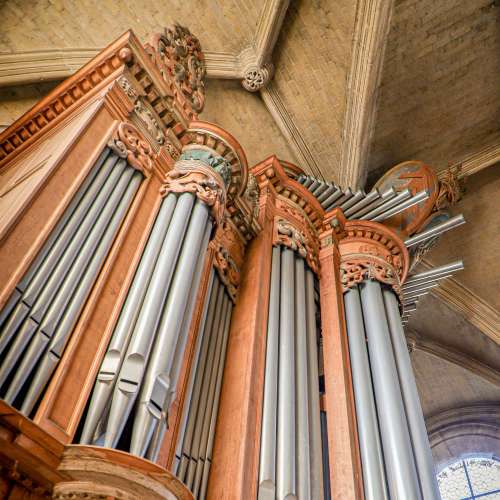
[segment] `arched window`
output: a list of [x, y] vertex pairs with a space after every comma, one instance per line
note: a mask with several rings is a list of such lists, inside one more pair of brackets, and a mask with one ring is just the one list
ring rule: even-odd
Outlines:
[[443, 500], [473, 500], [477, 499], [494, 500], [492, 499], [500, 500], [500, 461], [496, 456], [473, 455], [469, 455], [446, 465], [437, 475], [437, 478], [441, 495]]

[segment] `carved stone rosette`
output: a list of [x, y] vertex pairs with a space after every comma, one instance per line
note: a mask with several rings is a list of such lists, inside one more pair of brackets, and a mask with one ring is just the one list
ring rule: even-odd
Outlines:
[[133, 125], [125, 122], [121, 122], [107, 145], [122, 158], [126, 159], [131, 166], [143, 172], [144, 175], [149, 175], [153, 167], [153, 150], [150, 145]]
[[161, 194], [165, 195], [172, 192], [177, 193], [183, 193], [188, 192], [194, 194], [210, 208], [212, 216], [216, 224], [220, 224], [223, 219], [226, 201], [226, 190], [224, 182], [221, 176], [214, 170], [210, 166], [199, 160], [180, 160], [176, 162], [174, 169], [168, 172], [161, 190]]
[[401, 290], [401, 286], [408, 272], [409, 260], [408, 252], [402, 240], [392, 231], [381, 224], [365, 221], [347, 221], [345, 225], [339, 242], [340, 264], [341, 283], [344, 291], [366, 279], [373, 279], [391, 286], [399, 296]]

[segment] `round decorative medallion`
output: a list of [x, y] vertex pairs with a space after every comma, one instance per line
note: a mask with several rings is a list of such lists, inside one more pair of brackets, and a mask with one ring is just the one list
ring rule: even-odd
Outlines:
[[435, 205], [439, 190], [438, 178], [432, 168], [420, 161], [407, 161], [397, 165], [384, 174], [374, 187], [383, 192], [393, 186], [398, 192], [408, 188], [413, 195], [422, 190], [429, 190], [429, 198], [384, 221], [384, 225], [391, 227], [403, 236], [408, 236], [418, 231], [424, 222], [430, 215]]

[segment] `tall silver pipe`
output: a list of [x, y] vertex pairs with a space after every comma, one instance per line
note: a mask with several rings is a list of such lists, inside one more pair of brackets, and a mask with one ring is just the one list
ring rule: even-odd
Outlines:
[[409, 199], [397, 205], [383, 213], [372, 219], [370, 219], [376, 222], [380, 222], [400, 213], [417, 204], [428, 199], [429, 197], [429, 191], [425, 190], [417, 193]]
[[[107, 199], [110, 195], [125, 166], [123, 161], [109, 171], [109, 164], [99, 172], [96, 181], [92, 184], [83, 197], [75, 212], [55, 243], [50, 249], [42, 263], [33, 266], [33, 272], [29, 272], [21, 281], [18, 287], [23, 293], [21, 300], [2, 329], [0, 336], [0, 352], [2, 352], [28, 314], [39, 323], [43, 316], [67, 271], [98, 217]], [[111, 158], [113, 164], [117, 158]]]
[[366, 500], [383, 500], [389, 498], [387, 490], [382, 449], [377, 418], [376, 406], [373, 391], [373, 386], [365, 336], [365, 328], [360, 296], [357, 285], [347, 291], [344, 295], [344, 299], [346, 322], [350, 355], [351, 368], [354, 390], [360, 449], [364, 489]]
[[383, 204], [392, 199], [396, 196], [396, 191], [392, 187], [382, 193], [379, 198], [376, 199], [371, 203], [367, 205], [363, 208], [350, 215], [350, 219], [358, 219], [365, 215], [369, 213]]
[[330, 196], [323, 201], [322, 200], [321, 205], [326, 211], [328, 207], [332, 206], [332, 204], [342, 196], [343, 196], [343, 192], [341, 188], [337, 187], [330, 195]]
[[419, 285], [418, 286], [408, 287], [403, 290], [403, 295], [408, 295], [417, 294], [423, 292], [429, 291], [433, 288], [434, 288], [440, 285], [439, 281], [435, 281], [431, 282], [427, 282]]
[[321, 181], [317, 179], [313, 179], [313, 181], [311, 185], [308, 188], [311, 193], [315, 193], [313, 192], [321, 185]]
[[200, 365], [200, 356], [202, 348], [202, 342], [209, 312], [210, 305], [215, 299], [217, 294], [214, 291], [214, 281], [219, 279], [216, 276], [216, 272], [213, 267], [210, 272], [209, 282], [200, 323], [196, 338], [194, 358], [192, 364], [192, 369], [189, 374], [188, 379], [188, 384], [185, 395], [181, 420], [177, 440], [176, 452], [171, 471], [175, 474], [177, 472], [181, 456], [188, 416], [191, 405], [195, 380], [197, 371]]
[[299, 183], [300, 182], [307, 188], [313, 183], [314, 179], [310, 177], [306, 177], [302, 180], [303, 179], [299, 179]]
[[380, 194], [378, 190], [375, 189], [369, 193], [364, 197], [349, 208], [344, 211], [345, 217], [349, 217], [362, 209], [370, 204], [376, 200], [380, 198]]
[[83, 444], [92, 444], [95, 430], [113, 390], [117, 375], [126, 350], [148, 285], [174, 210], [177, 197], [173, 194], [169, 194], [163, 201], [156, 217], [154, 225], [145, 247], [122, 309], [119, 318], [100, 368], [92, 395], [80, 441]]
[[364, 321], [368, 342], [368, 347], [380, 427], [382, 444], [387, 474], [387, 479], [391, 497], [395, 499], [422, 499], [417, 475], [406, 418], [390, 337], [380, 283], [373, 281], [364, 281], [361, 285], [361, 296]]
[[413, 290], [423, 288], [437, 284], [442, 280], [446, 279], [453, 276], [453, 274], [448, 274], [441, 276], [439, 276], [433, 279], [425, 280], [408, 284], [403, 285], [401, 288], [403, 292], [410, 292]]
[[[201, 249], [198, 256], [198, 260], [195, 268], [193, 281], [191, 284], [188, 302], [188, 306], [185, 311], [179, 336], [179, 340], [177, 343], [170, 373], [171, 387], [166, 401], [165, 412], [166, 412], [175, 398], [176, 390], [181, 368], [183, 363], [185, 350], [189, 334], [191, 323], [197, 300], [199, 287], [202, 276], [206, 258], [206, 249], [208, 245], [212, 228], [211, 224], [206, 224], [205, 233], [202, 240]], [[213, 279], [212, 273], [210, 278]]]
[[280, 247], [272, 247], [272, 263], [266, 346], [266, 360], [264, 382], [263, 407], [260, 452], [258, 498], [262, 500], [274, 500], [276, 493], [276, 444], [278, 385], [279, 341], [280, 309], [280, 270], [281, 252]]
[[189, 220], [195, 197], [190, 193], [183, 193], [178, 199], [170, 225], [149, 285], [123, 362], [115, 385], [105, 440], [105, 447], [115, 447], [138, 394], [155, 334], [161, 318], [161, 312], [167, 295], [179, 252]]
[[178, 341], [183, 317], [187, 307], [187, 302], [193, 282], [199, 282], [199, 277], [194, 275], [199, 254], [205, 254], [208, 241], [207, 227], [209, 223], [209, 209], [203, 201], [197, 199], [189, 224], [175, 271], [151, 354], [140, 393], [138, 405], [135, 413], [130, 450], [133, 454], [144, 456], [155, 425], [161, 419], [161, 410], [165, 405], [168, 394], [172, 389], [171, 370]]
[[[98, 173], [107, 176], [104, 184], [88, 209], [83, 219], [69, 242], [62, 240], [61, 245], [58, 245], [44, 261], [23, 294], [23, 301], [32, 307], [31, 317], [36, 321], [40, 322], [48, 307], [52, 298], [56, 292], [70, 267], [76, 258], [82, 246], [101, 214], [107, 201], [110, 197], [124, 170], [126, 165], [125, 161], [119, 161], [111, 171], [105, 171]], [[59, 255], [60, 246], [65, 247]]]
[[295, 313], [294, 294], [294, 252], [287, 248], [281, 248], [281, 284], [280, 307], [280, 335], [279, 358], [279, 383], [277, 445], [277, 498], [281, 500], [296, 497], [296, 433], [295, 424], [296, 420], [295, 379], [295, 324], [294, 317]]
[[332, 203], [325, 205], [325, 210], [328, 211], [333, 208], [339, 206], [340, 206], [350, 199], [354, 194], [350, 188], [348, 188], [348, 189], [344, 191], [341, 197], [337, 199]]
[[307, 347], [307, 331], [305, 285], [305, 261], [300, 257], [296, 255], [295, 260], [295, 353], [296, 401], [296, 420], [297, 474], [297, 497], [304, 500], [311, 499], [310, 455], [309, 393]]
[[327, 190], [329, 186], [326, 182], [322, 182], [312, 193], [316, 198], [320, 195], [326, 190]]
[[113, 214], [97, 248], [92, 244], [92, 258], [85, 269], [85, 273], [73, 273], [73, 270], [78, 269], [80, 257], [86, 260], [85, 255], [87, 251], [86, 244], [75, 262], [75, 265], [68, 275], [55, 300], [51, 307], [58, 302], [59, 295], [66, 293], [66, 283], [76, 279], [78, 286], [74, 291], [70, 301], [65, 300], [60, 304], [64, 309], [64, 313], [51, 334], [51, 340], [36, 372], [23, 403], [21, 410], [25, 415], [29, 414], [49, 381], [62, 355], [70, 334], [85, 303], [86, 299], [107, 255], [121, 223], [123, 221], [142, 180], [142, 174], [130, 168], [132, 176], [123, 175], [103, 212], [103, 218], [108, 219], [107, 214], [108, 210]]
[[210, 381], [211, 375], [213, 371], [216, 348], [219, 343], [220, 336], [224, 319], [223, 314], [226, 301], [226, 296], [222, 285], [219, 290], [219, 296], [218, 305], [210, 338], [210, 343], [205, 368], [203, 375], [202, 388], [200, 394], [198, 409], [196, 416], [192, 441], [189, 454], [190, 460], [185, 481], [186, 485], [191, 489], [193, 486], [196, 470], [196, 466], [199, 459], [199, 449], [203, 427], [203, 423], [207, 409]]
[[[40, 358], [53, 338], [56, 328], [62, 317], [66, 312], [68, 305], [85, 272], [87, 267], [109, 224], [115, 210], [127, 190], [127, 186], [135, 170], [130, 167], [120, 178], [83, 243], [74, 259], [59, 276], [60, 280], [57, 289], [54, 283], [43, 289], [41, 294], [36, 298], [33, 309], [30, 313], [30, 319], [36, 321], [39, 325], [24, 354], [23, 346], [29, 339], [18, 336], [10, 349], [8, 359], [17, 361], [23, 356], [5, 396], [6, 401], [12, 403], [31, 373]], [[27, 408], [35, 403], [26, 396], [23, 407]], [[39, 370], [35, 378], [41, 378], [40, 383], [47, 378]], [[41, 322], [36, 320], [36, 309], [43, 315]], [[54, 367], [58, 360], [55, 357], [53, 361]], [[133, 189], [139, 186], [134, 184]], [[34, 380], [33, 387], [37, 385]], [[46, 367], [48, 374], [50, 369]], [[124, 205], [125, 209], [129, 207]]]
[[407, 247], [411, 247], [422, 242], [439, 235], [451, 229], [461, 225], [466, 222], [464, 216], [460, 214], [434, 226], [415, 235], [405, 240], [404, 243]]
[[320, 499], [323, 495], [323, 468], [321, 434], [319, 386], [318, 361], [316, 317], [316, 306], [314, 298], [314, 274], [310, 269], [306, 269], [306, 309], [307, 331], [307, 350], [309, 397], [308, 403], [309, 413], [310, 445], [310, 453], [311, 495], [312, 499]]
[[207, 388], [207, 404], [205, 413], [201, 425], [201, 430], [198, 450], [197, 453], [198, 460], [196, 466], [192, 490], [195, 497], [198, 497], [201, 486], [203, 472], [206, 459], [206, 452], [212, 414], [214, 410], [214, 401], [217, 382], [217, 378], [223, 347], [225, 332], [225, 326], [228, 320], [229, 304], [230, 300], [227, 294], [225, 294], [220, 324], [212, 367]]
[[424, 500], [440, 500], [440, 495], [437, 483], [427, 431], [409, 355], [405, 336], [399, 316], [399, 309], [396, 297], [392, 291], [385, 289], [383, 295], [392, 343], [406, 412], [417, 469]]
[[[3, 351], [3, 350], [14, 334], [19, 326], [28, 314], [29, 308], [25, 304], [19, 303], [22, 295], [20, 291], [16, 288], [15, 288], [6, 304], [0, 314], [0, 355]], [[12, 319], [17, 316], [17, 320]]]
[[328, 186], [328, 187], [321, 195], [317, 196], [317, 200], [321, 203], [329, 197], [332, 193], [338, 189], [334, 184], [329, 183]]
[[204, 377], [211, 337], [214, 330], [214, 323], [216, 323], [216, 311], [220, 310], [223, 294], [223, 286], [217, 277], [214, 282], [204, 330], [200, 333], [202, 341], [199, 361], [196, 368], [192, 394], [187, 417], [187, 422], [181, 447], [180, 462], [177, 472], [177, 476], [183, 481], [190, 461], [192, 444], [198, 410], [200, 402], [200, 397], [203, 387]]
[[365, 198], [365, 194], [363, 190], [358, 190], [354, 195], [340, 205], [339, 206], [340, 209], [344, 211], [350, 208], [361, 200]]
[[427, 271], [412, 275], [406, 280], [403, 286], [406, 286], [417, 282], [424, 281], [430, 279], [435, 279], [439, 276], [442, 276], [464, 269], [463, 261], [455, 261], [455, 262], [434, 268]]
[[[92, 201], [97, 195], [109, 174], [109, 171], [118, 160], [120, 158], [108, 148], [105, 148], [75, 194], [59, 220], [56, 224], [43, 246], [33, 261], [28, 270], [17, 285], [17, 289], [22, 292], [24, 291], [35, 275], [42, 263], [48, 257], [49, 251], [53, 255], [51, 259], [54, 266], [58, 259], [57, 255], [64, 249], [64, 245], [68, 243], [85, 215]], [[55, 244], [60, 247], [58, 249], [54, 248]]]
[[405, 189], [397, 194], [396, 196], [390, 199], [361, 217], [358, 218], [361, 220], [371, 220], [375, 217], [385, 212], [396, 205], [406, 200], [411, 197], [411, 193], [409, 189]]
[[212, 460], [212, 454], [214, 443], [215, 433], [219, 404], [223, 375], [225, 364], [227, 346], [233, 305], [230, 300], [224, 328], [223, 349], [221, 355], [221, 361], [219, 365], [217, 376], [217, 382], [216, 391], [214, 397], [214, 409], [212, 413], [211, 418], [204, 467], [200, 493], [198, 498], [203, 499], [205, 498], [208, 484], [210, 465]]

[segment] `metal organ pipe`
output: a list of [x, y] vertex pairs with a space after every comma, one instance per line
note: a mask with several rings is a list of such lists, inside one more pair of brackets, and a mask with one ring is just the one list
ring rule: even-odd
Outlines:
[[409, 355], [405, 336], [401, 322], [397, 298], [391, 290], [384, 289], [383, 296], [399, 377], [415, 458], [419, 478], [422, 491], [422, 495], [425, 500], [440, 500], [440, 496], [433, 464], [433, 460], [422, 410]]
[[390, 337], [380, 283], [373, 281], [364, 281], [361, 285], [361, 297], [371, 366], [381, 434], [381, 438], [387, 473], [388, 484], [391, 497], [399, 499], [422, 499], [419, 486], [407, 422]]
[[83, 444], [91, 444], [97, 424], [102, 417], [105, 407], [113, 390], [117, 375], [126, 350], [143, 300], [154, 269], [155, 264], [168, 228], [176, 202], [176, 196], [170, 193], [162, 203], [130, 287], [123, 307], [106, 353], [102, 362], [96, 381], [80, 441]]
[[260, 455], [258, 496], [261, 500], [265, 499], [274, 500], [276, 492], [276, 446], [278, 386], [279, 340], [280, 310], [280, 284], [281, 252], [280, 247], [272, 247], [272, 263], [268, 320], [267, 330], [266, 361], [264, 381], [264, 389], [262, 423]]
[[347, 291], [344, 295], [345, 312], [353, 383], [354, 389], [359, 438], [359, 442], [362, 465], [364, 488], [364, 492], [367, 500], [379, 500], [388, 499], [383, 457], [380, 438], [376, 407], [373, 391], [373, 386], [365, 336], [365, 328], [360, 296], [357, 285]]
[[278, 390], [279, 390], [278, 407], [277, 454], [277, 495], [278, 499], [296, 498], [297, 494], [296, 485], [296, 431], [295, 426], [296, 416], [295, 381], [295, 323], [294, 284], [294, 252], [287, 248], [283, 248], [281, 254], [281, 274], [280, 327], [279, 363]]
[[307, 344], [307, 330], [305, 284], [305, 263], [303, 258], [295, 255], [295, 338], [296, 412], [297, 471], [297, 497], [303, 499], [311, 499], [310, 467], [310, 449], [309, 398]]
[[70, 334], [119, 228], [141, 183], [142, 175], [115, 154], [105, 149], [71, 201], [26, 273], [17, 285], [15, 292], [8, 304], [8, 314], [1, 312], [5, 323], [0, 325], [0, 353], [12, 341], [0, 369], [0, 384], [5, 385], [7, 377], [16, 366], [15, 374], [4, 389], [6, 400], [12, 404], [36, 367], [36, 371], [21, 402], [21, 411], [27, 415], [31, 412], [50, 379], [62, 355]]
[[306, 304], [307, 324], [306, 328], [309, 395], [308, 402], [310, 434], [310, 443], [311, 499], [318, 499], [322, 497], [323, 493], [323, 471], [322, 444], [320, 414], [318, 361], [317, 331], [316, 322], [316, 307], [314, 297], [314, 274], [310, 269], [306, 269]]

